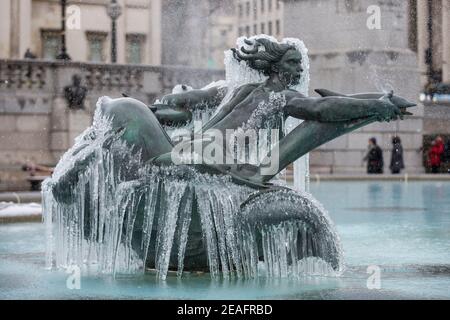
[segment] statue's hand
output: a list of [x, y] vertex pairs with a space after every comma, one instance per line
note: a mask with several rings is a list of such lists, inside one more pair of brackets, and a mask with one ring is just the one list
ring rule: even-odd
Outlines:
[[376, 110], [378, 114], [378, 120], [381, 121], [385, 121], [389, 122], [391, 120], [397, 120], [398, 118], [403, 119], [403, 115], [405, 114], [393, 101], [393, 91], [391, 91], [379, 99], [382, 102], [377, 106]]

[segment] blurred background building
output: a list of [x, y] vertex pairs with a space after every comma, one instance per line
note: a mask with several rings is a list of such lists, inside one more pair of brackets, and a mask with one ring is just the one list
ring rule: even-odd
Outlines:
[[236, 31], [235, 0], [164, 0], [162, 3], [162, 19], [161, 28], [162, 50], [162, 63], [172, 65], [188, 65], [196, 67], [200, 67], [218, 69], [223, 69], [223, 52], [234, 45], [236, 40]]
[[[415, 33], [411, 33], [417, 47], [418, 60], [421, 77], [421, 84], [426, 90], [438, 86], [446, 85], [448, 91], [450, 88], [450, 0], [444, 0], [430, 1], [422, 0], [412, 1], [416, 9], [416, 16], [415, 20], [416, 26]], [[427, 140], [437, 134], [450, 136], [450, 108], [446, 108], [438, 104], [429, 104], [424, 109], [424, 117], [423, 134]], [[450, 94], [450, 90], [446, 93]]]
[[[61, 28], [61, 1], [47, 0], [3, 0], [1, 4], [0, 17], [0, 58], [23, 58], [28, 48], [37, 58], [50, 60], [55, 59], [61, 50], [60, 32]], [[140, 63], [156, 65], [161, 64], [161, 27], [161, 0], [118, 0], [121, 10], [121, 14], [117, 21], [117, 63]], [[103, 63], [111, 61], [111, 20], [107, 10], [110, 0], [91, 0], [89, 1], [67, 1], [67, 21], [66, 35], [67, 49], [72, 59], [76, 61], [86, 61]]]
[[238, 36], [248, 36], [258, 34], [265, 34], [273, 36], [279, 39], [281, 39], [283, 35], [283, 2], [279, 0], [236, 0], [237, 5], [236, 16], [237, 18]]
[[[26, 188], [20, 168], [25, 161], [54, 165], [59, 157], [73, 142], [73, 138], [89, 124], [97, 98], [102, 95], [120, 96], [123, 91], [149, 104], [179, 82], [199, 87], [223, 77], [223, 52], [235, 45], [236, 37], [265, 33], [280, 39], [284, 37], [299, 37], [308, 47], [311, 60], [311, 96], [314, 88], [325, 88], [343, 93], [395, 90], [397, 94], [418, 102], [420, 95], [450, 82], [450, 0], [157, 0], [1, 0], [0, 5], [0, 188]], [[365, 173], [365, 165], [362, 161], [369, 137], [376, 137], [384, 152], [385, 163], [389, 162], [392, 136], [399, 135], [403, 142], [406, 170], [410, 174], [424, 172], [425, 154], [431, 139], [439, 134], [450, 140], [450, 108], [438, 103], [426, 103], [414, 109], [414, 116], [402, 121], [374, 124], [324, 145], [310, 155], [312, 173]], [[66, 3], [66, 49], [72, 61], [64, 63], [55, 59], [62, 51], [61, 4]], [[66, 90], [82, 91], [87, 90], [82, 108], [72, 108], [65, 97]], [[380, 8], [380, 28], [369, 28], [367, 22], [373, 13], [370, 6]], [[111, 3], [116, 3], [121, 9], [112, 27]], [[117, 53], [116, 63], [112, 60], [113, 42]], [[79, 75], [81, 83], [77, 85], [73, 75]]]
[[[421, 91], [420, 74], [417, 64], [417, 56], [409, 37], [413, 25], [409, 15], [412, 9], [407, 1], [340, 0], [336, 1], [320, 0], [285, 0], [283, 19], [285, 37], [297, 37], [303, 40], [309, 50], [311, 61], [311, 82], [310, 89], [323, 88], [346, 94], [360, 92], [386, 92], [392, 89], [398, 94], [416, 102]], [[422, 146], [423, 108], [417, 107], [413, 109], [414, 115], [406, 120], [387, 123], [375, 123], [327, 143], [311, 153], [311, 171], [318, 173], [366, 173], [366, 165], [362, 160], [367, 150], [368, 140], [374, 136], [383, 150], [385, 163], [389, 163], [392, 146], [391, 142], [392, 136], [399, 135], [403, 143], [405, 161], [408, 172], [423, 172], [421, 148]], [[373, 13], [368, 12], [368, 8], [375, 5], [379, 11], [379, 27], [370, 28], [367, 24], [369, 18]], [[387, 164], [384, 171], [389, 171]]]
[[[166, 63], [184, 64], [206, 67], [222, 67], [223, 51], [234, 45], [236, 36], [266, 33], [280, 39], [284, 37], [296, 37], [302, 39], [308, 48], [311, 58], [311, 96], [314, 88], [325, 88], [343, 93], [366, 92], [380, 92], [394, 89], [397, 94], [418, 102], [420, 93], [429, 85], [431, 79], [438, 82], [444, 81], [448, 70], [448, 29], [449, 0], [374, 1], [370, 0], [248, 0], [220, 1], [221, 10], [216, 10], [216, 17], [208, 14], [217, 2], [205, 0], [194, 1], [182, 0], [171, 0], [179, 11], [185, 13], [191, 11], [189, 23], [181, 19], [175, 19], [179, 24], [174, 28], [187, 33], [180, 33], [176, 41], [177, 50], [163, 50], [163, 58], [169, 51], [173, 55]], [[336, 173], [349, 174], [366, 172], [366, 167], [362, 160], [367, 150], [367, 145], [369, 137], [376, 137], [384, 152], [385, 163], [389, 163], [392, 137], [398, 135], [402, 138], [407, 171], [411, 173], [423, 172], [425, 161], [423, 151], [431, 137], [449, 132], [449, 111], [448, 107], [437, 105], [420, 106], [413, 111], [415, 115], [407, 120], [388, 123], [377, 123], [340, 138], [321, 147], [311, 154], [311, 171], [317, 173]], [[216, 32], [212, 38], [215, 29], [211, 22], [226, 18], [227, 23], [235, 24], [235, 29], [230, 24], [227, 41], [220, 42]], [[374, 12], [368, 10], [372, 5], [379, 9], [380, 28], [369, 28], [367, 24], [370, 17]], [[432, 24], [432, 42], [427, 41], [430, 28], [427, 22], [430, 17]], [[173, 42], [173, 32], [169, 32], [164, 37]], [[428, 58], [427, 52], [431, 53], [432, 59]], [[167, 18], [167, 24], [174, 20]]]
[[[30, 163], [54, 166], [62, 154], [73, 145], [74, 138], [90, 125], [98, 98], [105, 95], [118, 98], [124, 93], [151, 105], [157, 97], [169, 92], [177, 83], [188, 83], [196, 87], [200, 87], [210, 82], [224, 77], [223, 72], [189, 68], [195, 63], [183, 63], [171, 62], [183, 66], [171, 67], [161, 67], [163, 42], [161, 36], [169, 31], [161, 31], [166, 25], [161, 22], [170, 14], [162, 4], [167, 2], [160, 0], [87, 0], [83, 1], [29, 0], [5, 0], [0, 2], [0, 190], [18, 190], [29, 189], [32, 177], [22, 170], [23, 165]], [[65, 35], [66, 53], [71, 57], [70, 61], [58, 60], [63, 50], [62, 34]], [[66, 13], [63, 33], [62, 22], [62, 11]], [[116, 48], [116, 60], [114, 64], [112, 47]], [[71, 101], [70, 95], [78, 95], [77, 101]], [[113, 27], [112, 15], [117, 18]], [[66, 11], [61, 10], [66, 4]]]

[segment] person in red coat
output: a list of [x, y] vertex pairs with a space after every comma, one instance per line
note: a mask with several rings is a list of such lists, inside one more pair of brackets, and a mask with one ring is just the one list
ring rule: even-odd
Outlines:
[[432, 169], [432, 173], [438, 173], [440, 168], [442, 155], [444, 152], [444, 144], [442, 139], [439, 135], [432, 143], [432, 145], [428, 153], [428, 157], [429, 165], [430, 165]]

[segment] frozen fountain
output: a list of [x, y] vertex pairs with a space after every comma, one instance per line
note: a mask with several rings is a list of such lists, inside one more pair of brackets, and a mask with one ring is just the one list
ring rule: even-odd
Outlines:
[[[339, 275], [343, 269], [342, 253], [339, 238], [326, 211], [307, 191], [308, 171], [308, 151], [341, 135], [376, 121], [395, 119], [409, 113], [405, 109], [414, 105], [392, 94], [369, 93], [346, 96], [324, 90], [319, 91], [323, 98], [307, 98], [309, 78], [309, 65], [306, 47], [297, 39], [285, 39], [280, 43], [268, 36], [261, 35], [248, 38], [238, 38], [237, 48], [226, 52], [227, 79], [198, 90], [187, 88], [164, 97], [151, 108], [132, 98], [112, 99], [105, 97], [99, 99], [92, 126], [87, 129], [77, 138], [73, 147], [61, 158], [52, 177], [45, 181], [43, 188], [44, 210], [47, 229], [47, 264], [48, 268], [78, 265], [101, 273], [132, 272], [154, 269], [162, 280], [172, 269], [180, 275], [186, 271], [207, 271], [214, 277], [284, 277], [311, 274]], [[267, 145], [264, 129], [274, 129], [281, 138], [269, 143], [269, 152], [258, 157], [256, 163], [211, 163], [206, 155], [193, 152], [195, 161], [175, 162], [173, 150], [180, 146], [205, 145], [208, 139], [194, 139], [198, 132], [193, 122], [200, 119], [206, 122], [201, 130], [219, 132], [242, 129], [256, 130], [258, 146]], [[294, 162], [295, 191], [273, 181], [289, 164]], [[263, 164], [268, 155], [278, 163], [275, 172], [263, 173]]]

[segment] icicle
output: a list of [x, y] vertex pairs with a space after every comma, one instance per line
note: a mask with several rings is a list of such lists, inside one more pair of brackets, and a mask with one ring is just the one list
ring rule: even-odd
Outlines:
[[188, 239], [188, 232], [190, 227], [193, 199], [194, 195], [192, 189], [188, 188], [185, 193], [183, 197], [184, 197], [184, 201], [181, 205], [180, 209], [179, 224], [178, 247], [178, 252], [177, 256], [178, 262], [178, 268], [177, 272], [178, 276], [181, 276], [183, 271], [184, 265], [184, 261], [185, 251]]
[[56, 213], [54, 209], [54, 205], [55, 203], [52, 194], [49, 190], [51, 186], [48, 179], [42, 186], [43, 201], [42, 199], [43, 208], [42, 209], [44, 214], [43, 217], [45, 225], [46, 239], [46, 256], [45, 263], [46, 269], [52, 269], [53, 265], [53, 261], [54, 245], [53, 247], [54, 236], [53, 225]]
[[157, 197], [159, 192], [160, 180], [155, 178], [150, 183], [149, 188], [146, 193], [146, 201], [144, 211], [143, 229], [143, 233], [141, 245], [141, 249], [143, 249], [143, 253], [144, 265], [145, 265], [151, 240], [155, 214], [157, 201]]
[[199, 187], [201, 188], [196, 188], [196, 192], [198, 205], [202, 227], [202, 229], [206, 243], [208, 262], [211, 274], [213, 278], [218, 276], [219, 272], [219, 261], [217, 244], [217, 240], [215, 232], [213, 217], [211, 212], [210, 195], [207, 189]]
[[164, 182], [163, 185], [164, 194], [162, 196], [165, 201], [161, 201], [160, 212], [160, 218], [158, 228], [156, 257], [155, 258], [157, 271], [160, 278], [164, 280], [167, 275], [175, 232], [178, 219], [177, 215], [180, 202], [186, 187], [186, 183], [182, 181], [175, 182], [169, 183]]

